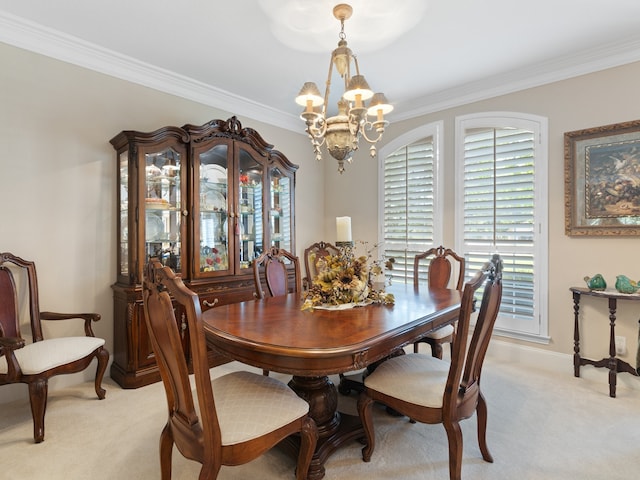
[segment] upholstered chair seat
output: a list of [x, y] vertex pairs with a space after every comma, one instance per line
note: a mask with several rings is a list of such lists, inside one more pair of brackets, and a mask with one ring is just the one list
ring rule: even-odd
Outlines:
[[367, 387], [380, 393], [417, 405], [433, 408], [443, 408], [443, 394], [446, 384], [450, 368], [449, 362], [430, 355], [420, 354], [410, 354], [397, 356], [389, 359], [382, 363], [364, 380]]
[[[300, 417], [306, 415], [309, 409], [309, 404], [283, 383], [271, 377], [256, 374], [251, 372], [240, 371], [231, 373], [215, 379], [211, 382], [220, 426], [222, 445], [229, 445], [237, 444], [263, 436], [293, 422]], [[265, 404], [269, 405], [268, 409], [263, 408]], [[198, 397], [195, 391], [194, 399]]]
[[[14, 354], [23, 375], [36, 375], [84, 358], [91, 354], [94, 351], [105, 344], [105, 340], [100, 338], [90, 337], [67, 337], [65, 338], [55, 338], [43, 340], [35, 343], [27, 344], [23, 347], [14, 351]], [[0, 359], [0, 374], [4, 374], [8, 373], [7, 358], [3, 355]]]
[[443, 339], [453, 335], [455, 330], [453, 325], [446, 325], [428, 334], [428, 338], [432, 339], [437, 340]]

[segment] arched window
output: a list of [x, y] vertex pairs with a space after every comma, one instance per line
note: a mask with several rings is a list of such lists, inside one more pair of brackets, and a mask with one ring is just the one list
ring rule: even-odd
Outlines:
[[546, 118], [510, 112], [499, 112], [468, 115], [456, 118], [456, 251], [464, 253], [467, 261], [467, 272], [474, 272], [495, 252], [500, 254], [504, 262], [502, 303], [495, 329], [497, 333], [542, 342], [548, 341], [547, 299], [548, 251], [547, 228], [547, 183], [548, 127]]

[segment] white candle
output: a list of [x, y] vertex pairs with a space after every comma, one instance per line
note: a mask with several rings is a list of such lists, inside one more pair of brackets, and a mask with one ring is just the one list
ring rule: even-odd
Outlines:
[[352, 242], [351, 223], [351, 217], [336, 217], [337, 242]]

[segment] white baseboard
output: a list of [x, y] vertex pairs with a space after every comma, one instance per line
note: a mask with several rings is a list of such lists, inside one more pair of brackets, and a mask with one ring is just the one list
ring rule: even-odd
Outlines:
[[[487, 358], [513, 364], [518, 364], [529, 369], [536, 369], [558, 374], [564, 374], [574, 379], [573, 354], [567, 354], [506, 342], [493, 338], [488, 349]], [[608, 380], [609, 370], [605, 368], [596, 368], [589, 365], [581, 366], [580, 373], [581, 378], [601, 382], [608, 391]], [[616, 388], [626, 388], [640, 390], [640, 378], [627, 373], [619, 373], [617, 377]]]

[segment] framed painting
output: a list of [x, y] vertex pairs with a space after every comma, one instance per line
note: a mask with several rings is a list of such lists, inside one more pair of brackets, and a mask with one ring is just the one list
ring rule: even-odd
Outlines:
[[640, 235], [640, 120], [564, 133], [565, 177], [565, 234], [570, 236], [603, 235]]

